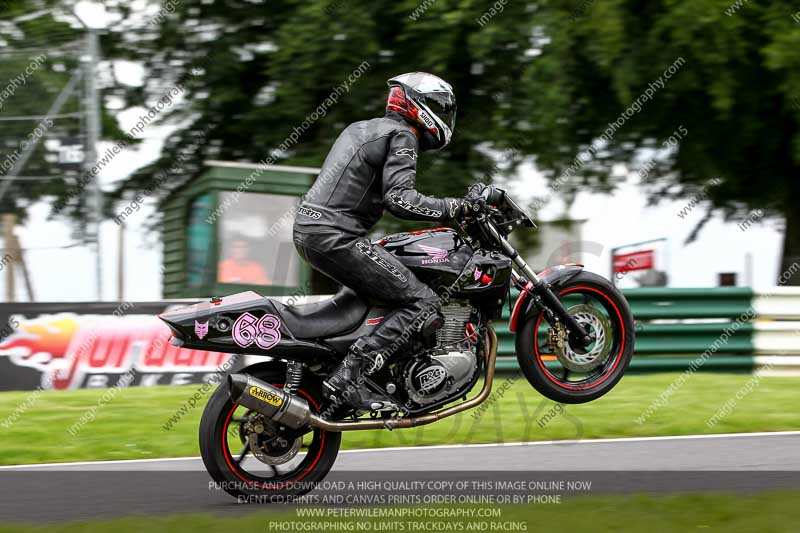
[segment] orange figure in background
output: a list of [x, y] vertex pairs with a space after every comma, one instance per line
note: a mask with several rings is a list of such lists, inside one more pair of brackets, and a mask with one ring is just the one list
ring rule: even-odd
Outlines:
[[262, 266], [257, 262], [250, 259], [250, 246], [247, 240], [237, 238], [232, 241], [230, 249], [230, 254], [228, 258], [220, 262], [218, 266], [218, 279], [220, 283], [254, 284], [261, 285], [271, 285], [271, 281], [266, 274]]

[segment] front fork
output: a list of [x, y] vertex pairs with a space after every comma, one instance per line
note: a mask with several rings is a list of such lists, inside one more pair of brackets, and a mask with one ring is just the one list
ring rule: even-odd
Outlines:
[[[568, 310], [559, 299], [548, 283], [535, 275], [530, 284], [524, 282], [522, 277], [517, 275], [518, 281], [515, 279], [520, 290], [526, 291], [539, 301], [541, 306], [547, 309], [558, 319], [564, 324], [569, 332], [570, 343], [573, 347], [584, 348], [594, 341], [585, 329]], [[523, 271], [527, 277], [528, 273]]]
[[538, 297], [543, 305], [547, 308], [560, 320], [565, 324], [570, 334], [570, 344], [574, 347], [583, 348], [589, 345], [593, 340], [583, 326], [569, 312], [545, 280], [540, 279], [518, 252], [497, 229], [491, 222], [485, 221], [484, 227], [497, 242], [499, 242], [505, 253], [514, 263], [531, 284], [520, 281], [521, 276], [515, 274], [515, 281], [521, 290], [529, 291], [534, 297]]

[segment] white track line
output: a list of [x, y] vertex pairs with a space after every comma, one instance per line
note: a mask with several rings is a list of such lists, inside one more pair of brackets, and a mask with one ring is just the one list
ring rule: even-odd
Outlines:
[[367, 449], [343, 450], [339, 453], [358, 453], [380, 451], [396, 451], [419, 450], [474, 448], [501, 447], [580, 444], [618, 443], [681, 440], [752, 437], [775, 436], [800, 436], [800, 431], [780, 431], [778, 432], [764, 432], [742, 433], [686, 435], [620, 438], [584, 439], [519, 442], [471, 444], [435, 445], [428, 446], [394, 447]]
[[[800, 436], [800, 431], [779, 431], [777, 432], [766, 432], [688, 435], [643, 437], [621, 438], [586, 439], [499, 443], [467, 444], [397, 447], [391, 447], [368, 449], [341, 450], [341, 454], [357, 453], [449, 449], [508, 447], [577, 444], [627, 443], [659, 441], [716, 439], [725, 438], [767, 437], [782, 436]], [[177, 458], [162, 458], [96, 461], [28, 464], [0, 466], [0, 470], [6, 470], [33, 469], [43, 467], [126, 464], [196, 460], [201, 460], [201, 457], [179, 457]]]
[[162, 458], [140, 459], [117, 460], [95, 461], [73, 462], [64, 462], [48, 463], [30, 464], [12, 465], [0, 466], [0, 470], [14, 469], [33, 468], [59, 466], [74, 466], [97, 465], [129, 464], [140, 463], [177, 461], [192, 460], [200, 460], [200, 457], [178, 457], [176, 458]]

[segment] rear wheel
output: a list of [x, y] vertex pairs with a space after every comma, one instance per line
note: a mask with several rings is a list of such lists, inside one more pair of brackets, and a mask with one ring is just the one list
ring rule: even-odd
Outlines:
[[[205, 465], [213, 480], [226, 492], [245, 501], [262, 502], [283, 501], [310, 492], [328, 473], [336, 460], [342, 434], [314, 429], [303, 434], [294, 432], [230, 400], [227, 379], [216, 390], [203, 413], [199, 433], [201, 454]], [[282, 387], [285, 379], [285, 366], [276, 363], [251, 367], [246, 372], [277, 387]], [[319, 412], [321, 384], [315, 376], [307, 374], [296, 393], [307, 401], [313, 410]]]
[[570, 344], [569, 336], [562, 323], [550, 324], [544, 311], [535, 309], [527, 314], [516, 338], [516, 350], [519, 363], [525, 376], [538, 392], [555, 401], [570, 404], [589, 402], [609, 392], [622, 377], [632, 358], [635, 340], [634, 321], [628, 304], [623, 295], [606, 279], [590, 272], [582, 272], [558, 288], [558, 297], [569, 311], [584, 327], [594, 340], [588, 346], [580, 348]]

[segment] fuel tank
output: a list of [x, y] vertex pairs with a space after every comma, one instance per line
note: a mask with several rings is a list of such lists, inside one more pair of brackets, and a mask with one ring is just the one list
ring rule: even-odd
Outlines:
[[449, 228], [438, 228], [434, 229], [395, 234], [384, 237], [377, 243], [391, 253], [424, 282], [434, 287], [441, 285], [449, 285], [453, 284], [469, 263], [474, 253], [471, 247], [461, 238], [457, 232]]
[[489, 317], [496, 318], [500, 316], [510, 283], [511, 267], [511, 259], [501, 254], [480, 249], [476, 252], [461, 237], [457, 232], [449, 228], [437, 228], [433, 229], [390, 235], [377, 242], [404, 264], [419, 278], [439, 293], [443, 288], [452, 286], [461, 276], [460, 289], [450, 295], [451, 298], [466, 299], [486, 311]]

